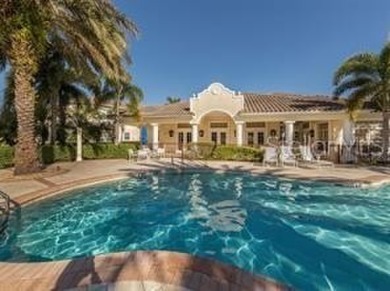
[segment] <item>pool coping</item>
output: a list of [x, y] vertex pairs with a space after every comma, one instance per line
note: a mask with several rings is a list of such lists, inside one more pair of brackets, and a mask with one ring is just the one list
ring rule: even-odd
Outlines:
[[129, 281], [152, 281], [195, 290], [292, 290], [292, 288], [267, 277], [256, 275], [233, 266], [206, 258], [198, 257], [183, 253], [164, 251], [135, 251], [114, 253], [77, 259], [38, 263], [0, 263], [0, 278], [2, 290], [58, 290], [85, 287], [93, 285]]
[[15, 209], [15, 207], [20, 207], [57, 195], [70, 191], [86, 187], [134, 177], [144, 173], [150, 173], [187, 174], [207, 172], [224, 173], [243, 173], [261, 176], [273, 177], [285, 180], [292, 180], [327, 183], [339, 186], [343, 186], [357, 188], [372, 188], [379, 187], [390, 184], [390, 177], [385, 179], [381, 176], [370, 176], [360, 179], [330, 178], [312, 177], [306, 178], [298, 175], [294, 175], [289, 177], [284, 177], [277, 174], [273, 174], [255, 171], [257, 169], [240, 169], [223, 169], [222, 168], [204, 167], [192, 168], [177, 168], [153, 169], [146, 169], [117, 174], [103, 175], [90, 178], [82, 179], [77, 180], [60, 184], [55, 184], [46, 188], [30, 192], [14, 198], [12, 200], [13, 205], [11, 209]]

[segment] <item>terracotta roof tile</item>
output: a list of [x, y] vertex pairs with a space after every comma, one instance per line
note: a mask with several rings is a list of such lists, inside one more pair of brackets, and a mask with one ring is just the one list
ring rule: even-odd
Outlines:
[[141, 114], [146, 117], [165, 117], [186, 116], [190, 116], [192, 115], [189, 108], [190, 106], [188, 101], [184, 101], [180, 102], [157, 106], [146, 106], [141, 108]]
[[[342, 101], [332, 100], [331, 97], [323, 96], [307, 96], [292, 94], [279, 93], [269, 94], [247, 93], [243, 93], [244, 97], [244, 108], [242, 113], [271, 113], [294, 112], [318, 112], [341, 111], [346, 109]], [[183, 101], [181, 102], [157, 106], [146, 106], [141, 108], [141, 114], [146, 117], [164, 117], [187, 116], [191, 116], [189, 101]]]
[[345, 105], [340, 101], [333, 100], [329, 97], [325, 96], [304, 96], [300, 95], [279, 93], [271, 94], [243, 93], [244, 97], [244, 106], [243, 113], [266, 113], [289, 112], [316, 112], [339, 111], [345, 110]]

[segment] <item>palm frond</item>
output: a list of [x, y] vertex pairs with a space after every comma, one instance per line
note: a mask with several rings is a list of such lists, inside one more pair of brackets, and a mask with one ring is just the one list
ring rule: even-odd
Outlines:
[[350, 114], [352, 119], [354, 119], [357, 111], [363, 108], [365, 102], [378, 95], [378, 87], [373, 84], [368, 84], [360, 87], [351, 93], [347, 101], [347, 107], [348, 111]]
[[357, 89], [368, 84], [372, 84], [377, 82], [368, 76], [362, 76], [364, 77], [352, 78], [346, 78], [338, 84], [334, 90], [334, 96], [338, 97], [347, 92], [351, 90]]
[[376, 76], [378, 72], [378, 57], [374, 54], [364, 53], [353, 56], [345, 61], [337, 70], [334, 75], [333, 79], [333, 83], [336, 87], [344, 78], [350, 77], [348, 76], [359, 74], [359, 75]]

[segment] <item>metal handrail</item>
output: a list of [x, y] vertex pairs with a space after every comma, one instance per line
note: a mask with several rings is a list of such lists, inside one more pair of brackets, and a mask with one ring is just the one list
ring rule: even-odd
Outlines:
[[11, 200], [9, 196], [5, 193], [1, 191], [0, 192], [0, 234], [2, 234], [5, 229], [6, 229], [9, 217], [10, 209], [10, 202]]

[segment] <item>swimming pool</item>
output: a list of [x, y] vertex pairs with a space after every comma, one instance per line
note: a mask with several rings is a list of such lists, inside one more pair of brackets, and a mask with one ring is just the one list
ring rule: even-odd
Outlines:
[[183, 252], [216, 259], [256, 273], [268, 276], [300, 289], [343, 290], [386, 290], [390, 285], [390, 186], [373, 189], [357, 189], [315, 182], [294, 181], [239, 173], [207, 173], [147, 174], [140, 178], [133, 178], [75, 191], [57, 196], [23, 207], [21, 211], [12, 215], [6, 238], [0, 242], [0, 261], [49, 261], [121, 251], [144, 250], [167, 250]]

